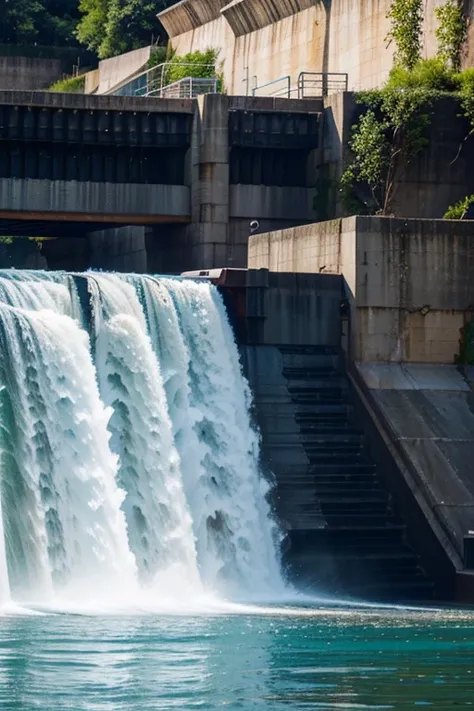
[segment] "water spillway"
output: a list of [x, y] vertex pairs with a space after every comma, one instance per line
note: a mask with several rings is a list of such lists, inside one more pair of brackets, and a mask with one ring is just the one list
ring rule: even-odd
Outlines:
[[168, 278], [97, 273], [80, 274], [0, 271], [0, 575], [3, 599], [46, 600], [58, 595], [76, 599], [98, 594], [107, 599], [124, 593], [135, 595], [145, 589], [155, 596], [192, 598], [208, 591], [231, 598], [273, 594], [282, 587], [278, 559], [278, 532], [267, 501], [269, 486], [259, 473], [259, 438], [250, 421], [250, 391], [241, 371], [237, 348], [219, 292], [209, 283]]

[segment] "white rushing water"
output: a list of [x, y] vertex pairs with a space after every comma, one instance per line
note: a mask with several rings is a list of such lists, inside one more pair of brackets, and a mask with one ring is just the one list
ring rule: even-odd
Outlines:
[[220, 295], [209, 283], [156, 277], [92, 273], [82, 274], [0, 271], [0, 594], [3, 599], [50, 601], [55, 599], [85, 601], [96, 598], [105, 601], [136, 599], [145, 591], [148, 600], [193, 601], [210, 593], [228, 598], [273, 597], [283, 590], [278, 561], [278, 533], [267, 502], [269, 486], [259, 472], [259, 440], [250, 420], [250, 391], [241, 371], [237, 348]]

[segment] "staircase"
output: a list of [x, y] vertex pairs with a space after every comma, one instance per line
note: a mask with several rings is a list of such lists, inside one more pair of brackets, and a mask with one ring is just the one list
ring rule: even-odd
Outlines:
[[[284, 557], [291, 577], [301, 587], [338, 596], [369, 600], [427, 600], [433, 598], [433, 585], [425, 576], [418, 557], [408, 544], [405, 523], [396, 510], [389, 493], [384, 488], [365, 444], [364, 437], [353, 420], [349, 400], [348, 383], [340, 351], [335, 348], [279, 347], [283, 366], [282, 373], [289, 397], [285, 416], [291, 416], [297, 425], [292, 432], [278, 432], [278, 441], [271, 446], [271, 466], [277, 481], [277, 512], [288, 532], [288, 546]], [[291, 457], [300, 448], [305, 456]]]

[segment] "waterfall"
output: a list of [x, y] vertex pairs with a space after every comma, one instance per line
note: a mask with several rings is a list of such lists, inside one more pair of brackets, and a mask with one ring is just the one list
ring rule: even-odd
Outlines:
[[160, 277], [98, 273], [75, 274], [0, 270], [0, 594], [4, 600], [49, 600], [55, 596], [77, 598], [99, 590], [104, 600], [127, 590], [136, 597], [142, 591], [157, 597], [193, 599], [207, 592], [240, 599], [253, 595], [270, 596], [283, 589], [278, 560], [278, 532], [268, 505], [269, 485], [259, 472], [259, 437], [250, 420], [251, 395], [240, 365], [237, 348], [219, 292], [207, 282]]

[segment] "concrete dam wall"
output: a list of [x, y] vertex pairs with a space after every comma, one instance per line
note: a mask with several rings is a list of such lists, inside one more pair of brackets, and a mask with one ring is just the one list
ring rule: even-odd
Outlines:
[[464, 569], [466, 552], [474, 525], [474, 477], [471, 463], [474, 457], [474, 402], [472, 340], [474, 309], [472, 225], [468, 222], [409, 220], [373, 217], [355, 217], [264, 235], [257, 235], [250, 238], [249, 266], [254, 269], [269, 268], [273, 271], [304, 273], [323, 271], [344, 276], [346, 300], [351, 313], [346, 347], [356, 418], [368, 438], [371, 455], [388, 487], [398, 499], [410, 525], [411, 535], [426, 565], [447, 596], [473, 594], [474, 575]]
[[[379, 87], [387, 77], [393, 62], [393, 45], [386, 40], [389, 30], [388, 11], [391, 0], [333, 0], [329, 2], [316, 0], [233, 0], [229, 3], [224, 0], [184, 0], [159, 14], [160, 19], [168, 32], [173, 46], [179, 54], [210, 48], [219, 49], [219, 60], [223, 65], [224, 82], [229, 94], [249, 94], [253, 87], [262, 85], [289, 74], [294, 85], [300, 71], [327, 72], [344, 72], [349, 74], [349, 89], [353, 90]], [[434, 11], [445, 0], [427, 0], [424, 10], [423, 56], [430, 57], [436, 53], [436, 23]], [[467, 53], [465, 57], [466, 66], [470, 66], [474, 45], [471, 27]], [[277, 91], [277, 85], [261, 90], [260, 95]], [[473, 2], [469, 0], [467, 9], [471, 18], [473, 13]]]

